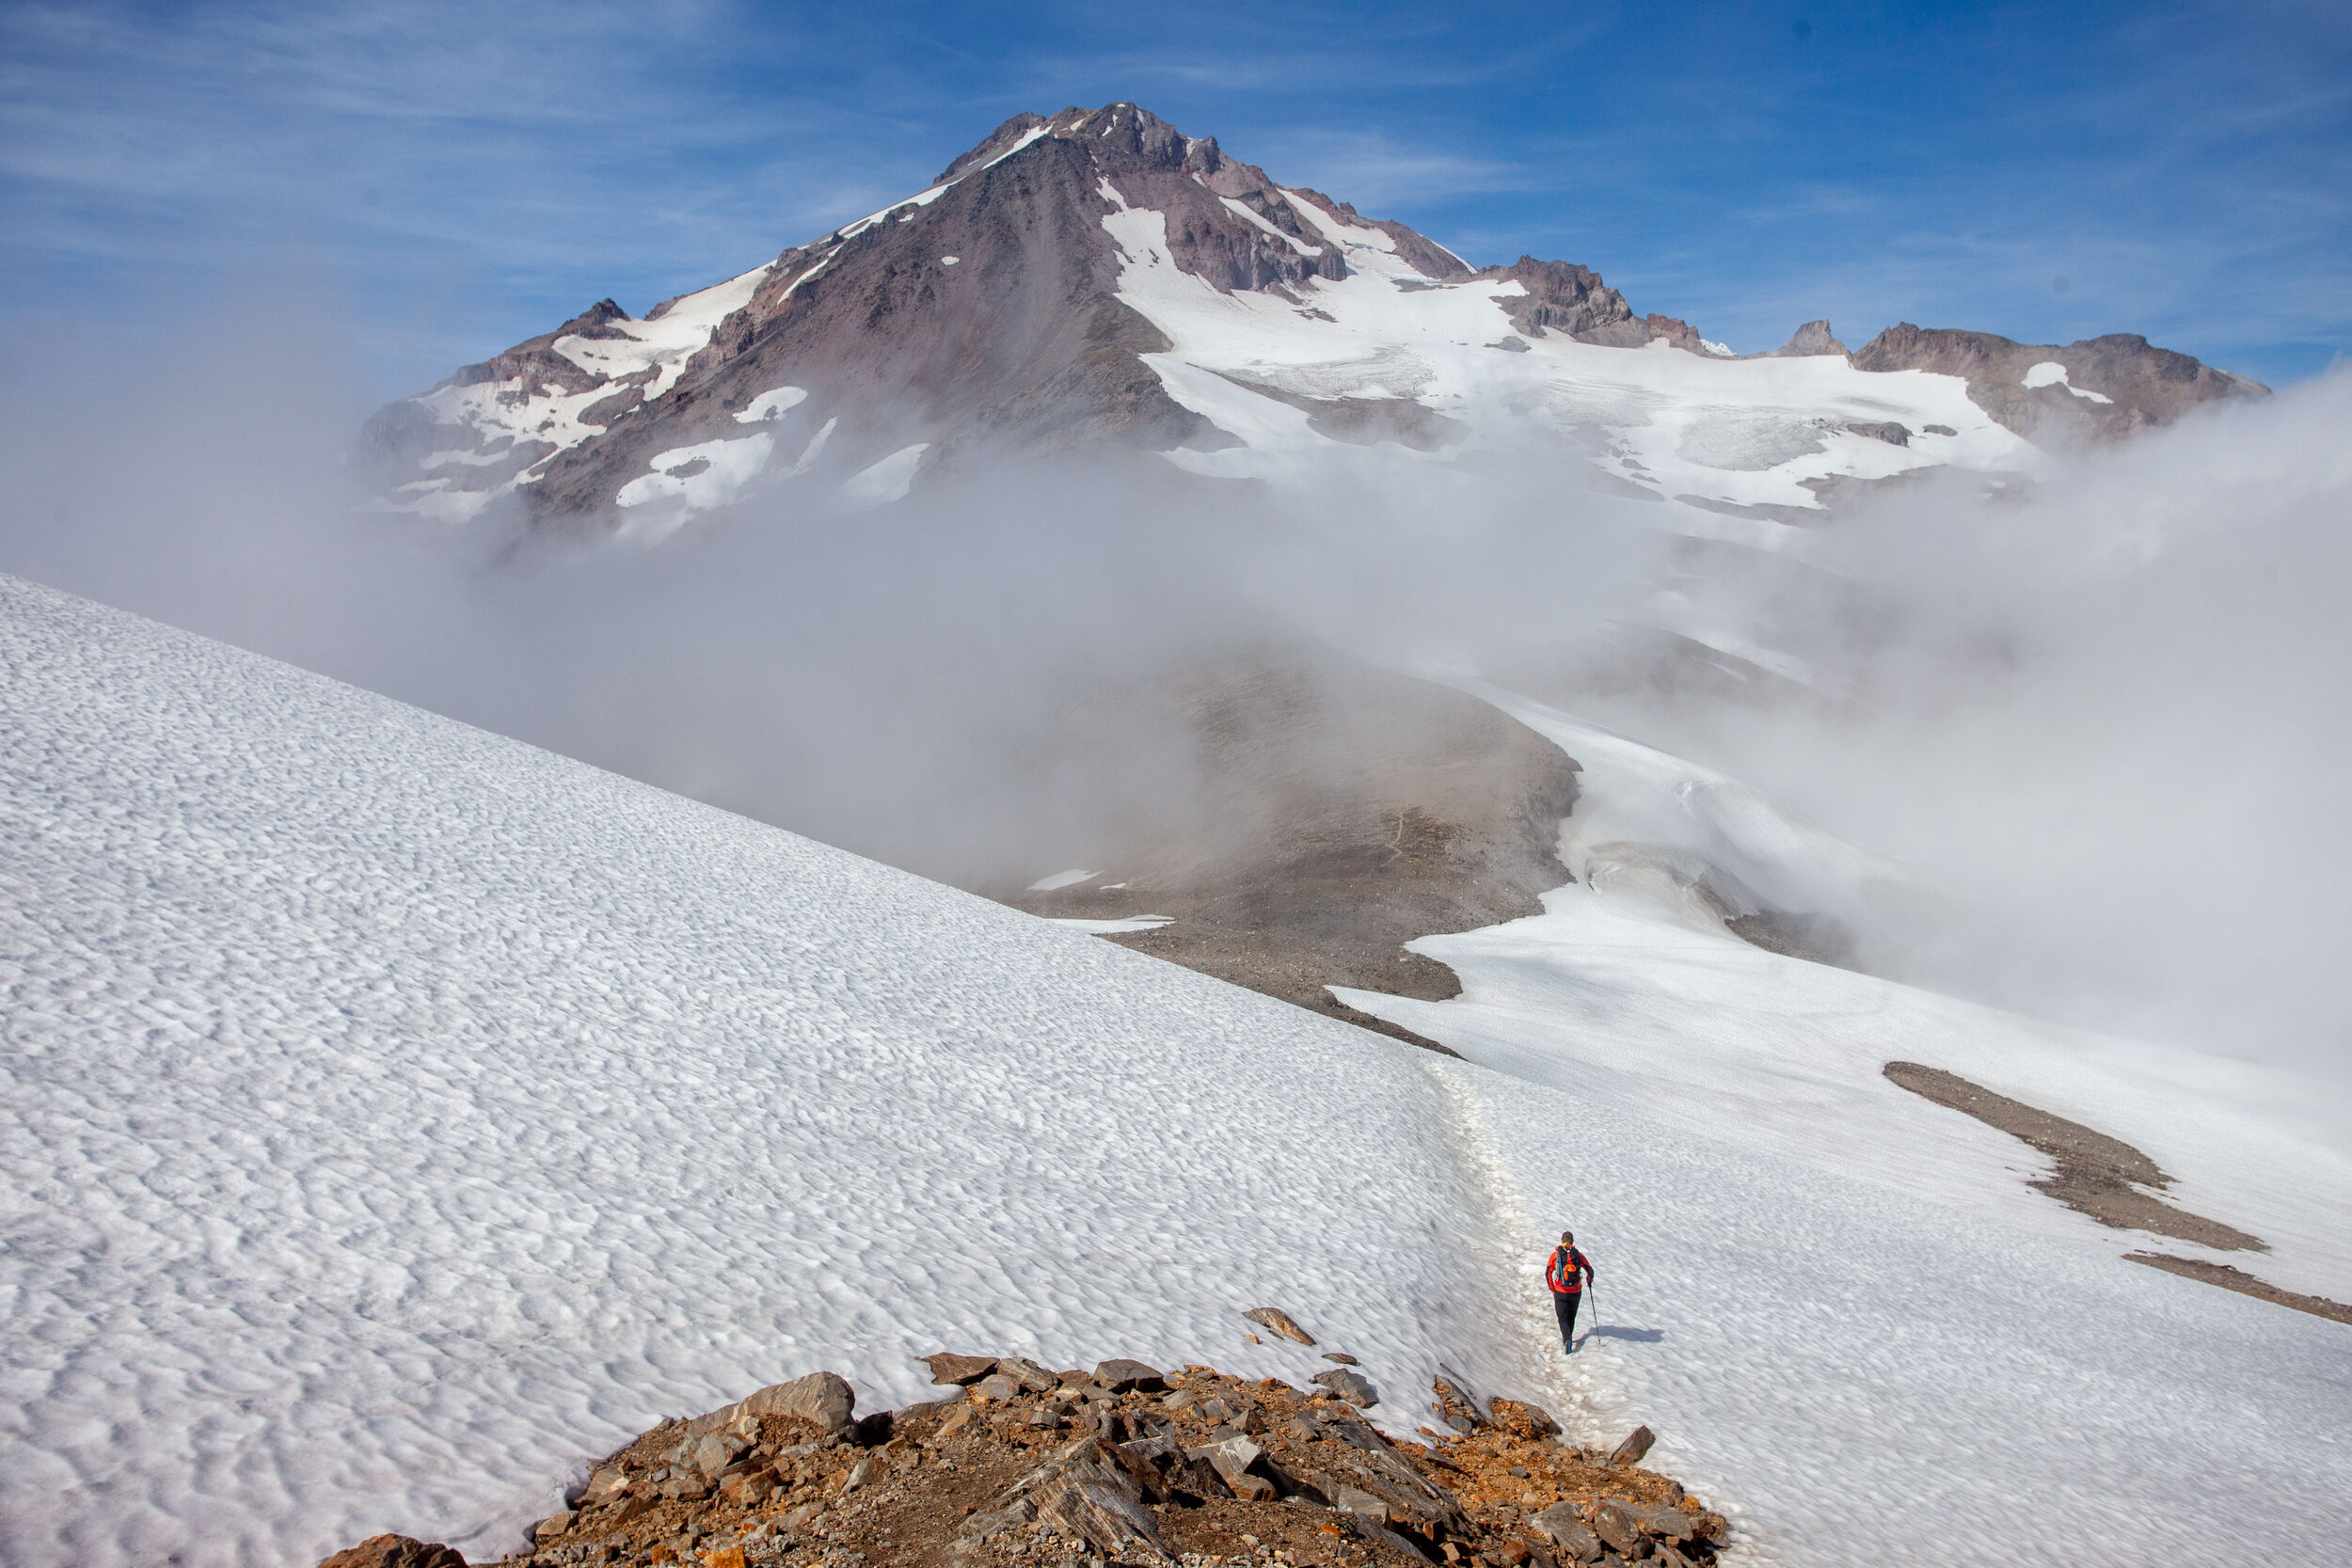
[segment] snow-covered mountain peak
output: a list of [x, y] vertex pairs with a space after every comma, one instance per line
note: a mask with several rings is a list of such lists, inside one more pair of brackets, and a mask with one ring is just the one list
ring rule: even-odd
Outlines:
[[2169, 419], [2192, 403], [2260, 388], [2127, 337], [2058, 348], [1902, 325], [1851, 356], [1817, 323], [1775, 354], [1743, 360], [1677, 317], [1637, 311], [1588, 266], [1532, 257], [1481, 270], [1422, 233], [1308, 187], [1289, 187], [1132, 103], [1009, 118], [924, 188], [728, 279], [630, 318], [611, 301], [378, 414], [362, 441], [389, 507], [460, 522], [504, 504], [540, 524], [655, 540], [691, 517], [772, 489], [791, 507], [882, 504], [982, 449], [1032, 452], [1106, 443], [1154, 451], [1200, 474], [1282, 480], [1331, 463], [1454, 462], [1487, 448], [1551, 454], [1570, 483], [1763, 520], [1818, 510], [1827, 489], [1933, 466], [2030, 470], [2037, 441], [2079, 439]]
[[1215, 136], [1191, 137], [1150, 111], [1120, 102], [1091, 111], [1073, 105], [1050, 118], [1025, 113], [1009, 118], [979, 144], [953, 162], [934, 179], [933, 185], [944, 185], [978, 167], [986, 166], [1047, 135], [1075, 141], [1091, 148], [1102, 145], [1158, 167], [1174, 169], [1196, 177], [1219, 195], [1239, 197], [1248, 191], [1272, 192], [1272, 183], [1261, 169], [1226, 159]]

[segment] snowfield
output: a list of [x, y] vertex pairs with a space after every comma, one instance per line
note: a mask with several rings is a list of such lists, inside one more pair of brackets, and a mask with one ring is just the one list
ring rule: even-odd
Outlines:
[[[1543, 915], [1407, 944], [1456, 971], [1463, 993], [1441, 1004], [1333, 987], [1341, 1000], [1436, 1039], [1516, 1081], [1467, 1078], [1497, 1135], [1505, 1189], [1554, 1213], [1581, 1204], [1649, 1215], [1643, 1241], [1597, 1296], [1605, 1318], [1658, 1332], [1677, 1352], [1578, 1370], [1592, 1408], [1666, 1413], [1760, 1515], [1803, 1510], [1829, 1475], [1850, 1508], [1828, 1555], [1809, 1530], [1792, 1542], [1808, 1561], [2025, 1561], [2005, 1513], [2030, 1510], [2081, 1561], [2217, 1563], [2243, 1560], [2203, 1509], [2243, 1507], [2281, 1479], [2221, 1453], [2308, 1397], [2314, 1428], [2262, 1439], [2345, 1467], [2352, 1330], [2153, 1272], [2121, 1256], [2138, 1249], [2236, 1265], [2288, 1290], [2352, 1299], [2352, 1163], [2320, 1086], [2251, 1064], [2086, 1033], [1756, 948], [1734, 936], [1691, 883], [1709, 867], [1793, 908], [1848, 912], [1907, 872], [1787, 814], [1739, 782], [1506, 691], [1470, 687], [1581, 762], [1581, 799], [1562, 832], [1561, 857], [1579, 881], [1545, 895]], [[2166, 1200], [2261, 1234], [2275, 1251], [2249, 1255], [2101, 1225], [2026, 1186], [2050, 1162], [2018, 1140], [1895, 1086], [1880, 1071], [1892, 1058], [1926, 1062], [2129, 1141], [2177, 1179]], [[1607, 1139], [1613, 1153], [1561, 1165], [1557, 1148], [1496, 1108], [1531, 1083], [1574, 1095], [1580, 1136]], [[1905, 1221], [1869, 1241], [1843, 1186], [1836, 1239], [1806, 1218], [1816, 1182], [1846, 1179], [1876, 1184]], [[1788, 1160], [1784, 1192], [1728, 1195], [1718, 1162], [1726, 1147]], [[2301, 1504], [2339, 1557], [2352, 1494], [2332, 1481]], [[1947, 1552], [1940, 1560], [1885, 1523], [1907, 1509], [1938, 1516]], [[1897, 1195], [1933, 1202], [1955, 1228], [1940, 1244], [1915, 1228]], [[1702, 1131], [1717, 1152], [1623, 1132], [1652, 1120]], [[1915, 1412], [1915, 1430], [1883, 1429], [1861, 1406]], [[2327, 1360], [2285, 1375], [2284, 1338]], [[1778, 1429], [1788, 1448], [1752, 1448], [1757, 1433]]]
[[[2352, 1490], [2352, 1383], [2343, 1327], [2137, 1268], [2010, 1223], [1727, 1143], [1704, 1106], [1679, 1117], [1450, 1062], [769, 828], [135, 617], [0, 578], [0, 971], [3, 974], [0, 1559], [13, 1565], [300, 1564], [387, 1528], [495, 1556], [589, 1459], [653, 1422], [820, 1366], [842, 1370], [873, 1409], [922, 1395], [916, 1354], [946, 1347], [1027, 1352], [1060, 1366], [1120, 1353], [1304, 1382], [1316, 1352], [1243, 1342], [1239, 1309], [1275, 1304], [1366, 1364], [1391, 1431], [1417, 1426], [1440, 1356], [1487, 1390], [1535, 1397], [1587, 1436], [1645, 1419], [1662, 1433], [1655, 1462], [1734, 1516], [1746, 1562], [1822, 1564], [2323, 1560], [2338, 1550]], [[1602, 1332], [1564, 1367], [1536, 1289], [1543, 1243], [1569, 1220], [1597, 1258]]]
[[[1857, 371], [1843, 356], [1740, 359], [1689, 353], [1659, 341], [1639, 349], [1586, 344], [1558, 334], [1523, 340], [1499, 302], [1525, 293], [1520, 283], [1473, 279], [1433, 283], [1403, 258], [1385, 230], [1345, 223], [1294, 193], [1290, 207], [1346, 253], [1347, 277], [1306, 279], [1293, 288], [1306, 307], [1267, 292], [1222, 293], [1169, 259], [1163, 214], [1131, 206], [1104, 181], [1100, 190], [1117, 209], [1103, 220], [1123, 255], [1118, 295], [1170, 338], [1168, 350], [1145, 356], [1175, 400], [1241, 440], [1236, 447], [1165, 454], [1191, 471], [1308, 487], [1334, 458], [1360, 467], [1451, 470], [1485, 452], [1554, 450], [1565, 472], [1665, 499], [1661, 526], [1771, 547], [1787, 536], [1786, 525], [1728, 517], [1682, 503], [1678, 498], [1819, 511], [1822, 501], [1807, 481], [1884, 477], [1938, 465], [1993, 472], [2042, 470], [2047, 458], [1973, 404], [1960, 376]], [[1367, 450], [1316, 432], [1305, 408], [1252, 389], [1254, 384], [1298, 400], [1408, 400], [1458, 422], [1438, 450], [1421, 452], [1389, 440]], [[1848, 426], [1904, 423], [1912, 444], [1900, 447]]]
[[[1343, 990], [1343, 1000], [1441, 1041], [1486, 1066], [1644, 1115], [1694, 1117], [1723, 1139], [1924, 1196], [2115, 1257], [2142, 1249], [2240, 1267], [2282, 1289], [2352, 1301], [2352, 1139], [2332, 1116], [2337, 1098], [2292, 1073], [2178, 1048], [2099, 1036], [1754, 947], [1734, 935], [1690, 886], [1695, 869], [1712, 866], [1786, 908], [1850, 914], [1910, 873], [1790, 816], [1739, 782], [1495, 688], [1472, 688], [1582, 763], [1581, 796], [1562, 834], [1562, 858], [1578, 882], [1546, 895], [1544, 915], [1409, 944], [1456, 971], [1464, 994], [1442, 1004]], [[2272, 1244], [2271, 1253], [2226, 1252], [2144, 1231], [2109, 1229], [2026, 1186], [2050, 1162], [2020, 1141], [1894, 1085], [1881, 1072], [1890, 1059], [1930, 1064], [2132, 1143], [2175, 1179], [2167, 1202], [2251, 1231]]]

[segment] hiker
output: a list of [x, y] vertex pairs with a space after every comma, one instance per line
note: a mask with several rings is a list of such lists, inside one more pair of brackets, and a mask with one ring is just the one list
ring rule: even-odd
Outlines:
[[1573, 1232], [1564, 1230], [1547, 1266], [1546, 1276], [1552, 1298], [1566, 1354], [1574, 1353], [1574, 1325], [1585, 1286], [1595, 1276], [1590, 1259], [1574, 1245]]

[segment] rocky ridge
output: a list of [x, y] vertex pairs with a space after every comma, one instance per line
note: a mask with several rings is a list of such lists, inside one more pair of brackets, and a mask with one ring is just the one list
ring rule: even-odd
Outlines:
[[[729, 283], [658, 306], [636, 325], [609, 303], [375, 415], [360, 436], [361, 458], [396, 499], [441, 516], [468, 517], [502, 494], [521, 499], [533, 516], [612, 526], [621, 493], [660, 451], [743, 437], [748, 423], [776, 443], [759, 456], [841, 474], [914, 445], [932, 468], [977, 447], [1044, 451], [1096, 440], [1162, 450], [1231, 444], [1231, 438], [1172, 399], [1141, 356], [1169, 346], [1157, 328], [1117, 296], [1121, 257], [1101, 220], [1129, 207], [1163, 215], [1168, 259], [1216, 290], [1283, 293], [1311, 277], [1345, 277], [1342, 249], [1297, 205], [1311, 201], [1326, 223], [1386, 236], [1442, 276], [1467, 275], [1470, 267], [1405, 226], [1368, 219], [1317, 193], [1282, 191], [1257, 168], [1129, 103], [1010, 118], [914, 198], [798, 246]], [[720, 484], [690, 456], [660, 473], [679, 486]], [[664, 347], [661, 324], [705, 316], [708, 326]], [[617, 340], [644, 349], [607, 359], [591, 345]], [[788, 385], [797, 397], [758, 406], [761, 397]]]
[[1923, 328], [1902, 322], [1882, 332], [1848, 357], [1858, 370], [1886, 372], [1915, 370], [1963, 377], [1970, 398], [2000, 423], [2040, 445], [2063, 447], [2116, 438], [2173, 420], [2203, 403], [2268, 396], [2266, 386], [2208, 366], [2188, 356], [2153, 346], [2139, 334], [2112, 334], [2066, 345], [2025, 344], [1986, 332]]
[[[1056, 1565], [1126, 1563], [1200, 1568], [1441, 1562], [1486, 1568], [1651, 1561], [1662, 1568], [1713, 1562], [1727, 1526], [1669, 1479], [1639, 1467], [1652, 1439], [1642, 1428], [1608, 1454], [1567, 1444], [1544, 1410], [1507, 1399], [1482, 1400], [1451, 1373], [1437, 1379], [1425, 1443], [1390, 1440], [1361, 1418], [1379, 1394], [1343, 1352], [1307, 1391], [1269, 1379], [1247, 1381], [1198, 1365], [1168, 1375], [1136, 1360], [1109, 1359], [1088, 1370], [1053, 1371], [1028, 1359], [943, 1353], [927, 1358], [942, 1399], [858, 1418], [849, 1385], [834, 1372], [812, 1373], [689, 1420], [668, 1420], [596, 1465], [508, 1568], [680, 1562], [708, 1568], [863, 1568], [863, 1564]], [[465, 1568], [453, 1548], [386, 1534], [328, 1558], [321, 1568]]]
[[1473, 275], [1480, 281], [1518, 283], [1525, 293], [1500, 300], [1505, 312], [1518, 331], [1537, 338], [1551, 328], [1580, 341], [1609, 347], [1640, 348], [1658, 339], [1690, 352], [1703, 352], [1702, 339], [1687, 322], [1655, 313], [1637, 317], [1619, 292], [1606, 285], [1599, 275], [1581, 265], [1524, 256], [1509, 266], [1490, 266]]
[[[1391, 341], [1371, 351], [1335, 330], [1328, 366], [1368, 366], [1362, 386], [1284, 387], [1281, 377], [1230, 364], [1208, 372], [1305, 410], [1319, 435], [1360, 446], [1391, 440], [1426, 452], [1461, 445], [1471, 432], [1460, 402], [1430, 392], [1411, 344], [1475, 329], [1486, 347], [1520, 354], [1547, 335], [1610, 349], [1674, 348], [1708, 359], [1737, 359], [1677, 317], [1640, 312], [1588, 266], [1531, 257], [1480, 270], [1399, 221], [1370, 218], [1319, 190], [1280, 186], [1261, 169], [1129, 103], [1011, 117], [912, 197], [779, 254], [745, 274], [630, 317], [611, 300], [376, 414], [362, 432], [358, 457], [386, 505], [455, 522], [511, 507], [538, 528], [654, 538], [762, 484], [806, 479], [803, 490], [864, 505], [886, 502], [980, 454], [1038, 454], [1092, 446], [1204, 454], [1250, 444], [1158, 359], [1177, 349], [1154, 299], [1175, 278], [1275, 312], [1238, 311], [1225, 325], [1245, 335], [1304, 320], [1336, 325], [1322, 290], [1373, 268], [1406, 304]], [[1979, 407], [2027, 439], [2057, 445], [2124, 435], [2213, 400], [2262, 394], [2259, 386], [2122, 334], [2059, 347], [1902, 324], [1849, 356], [1862, 372], [1925, 371], [1963, 379]], [[1846, 353], [1823, 323], [1811, 323], [1769, 358]], [[1463, 327], [1464, 293], [1485, 293], [1496, 329]], [[1880, 419], [1861, 432], [1904, 446], [1915, 432]]]

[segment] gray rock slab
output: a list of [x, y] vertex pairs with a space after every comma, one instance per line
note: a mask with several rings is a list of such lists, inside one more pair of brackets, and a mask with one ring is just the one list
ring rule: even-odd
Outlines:
[[1335, 1369], [1316, 1375], [1311, 1381], [1331, 1392], [1335, 1396], [1361, 1408], [1372, 1408], [1379, 1403], [1376, 1390], [1370, 1381], [1358, 1372], [1347, 1369]]

